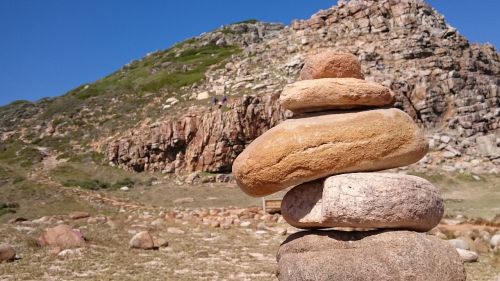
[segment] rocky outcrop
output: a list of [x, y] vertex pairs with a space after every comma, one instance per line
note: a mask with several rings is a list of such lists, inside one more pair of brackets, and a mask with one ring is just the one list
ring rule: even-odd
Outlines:
[[354, 53], [361, 59], [365, 76], [389, 87], [397, 94], [399, 105], [428, 128], [447, 128], [455, 130], [456, 134], [465, 138], [492, 130], [496, 130], [500, 127], [499, 93], [500, 61], [498, 53], [492, 45], [479, 45], [471, 44], [455, 29], [447, 24], [442, 16], [423, 1], [415, 0], [392, 0], [376, 1], [355, 0], [341, 3], [337, 7], [319, 12], [308, 20], [295, 22], [292, 27], [296, 43], [308, 45], [305, 49], [331, 48]]
[[124, 168], [139, 171], [147, 170], [171, 172], [180, 172], [200, 170], [217, 173], [230, 172], [232, 163], [238, 154], [243, 151], [247, 144], [283, 119], [285, 114], [276, 101], [278, 96], [269, 96], [257, 97], [247, 96], [233, 104], [220, 108], [214, 105], [208, 112], [194, 110], [178, 119], [170, 120], [152, 126], [148, 128], [141, 128], [134, 132], [128, 137], [110, 144], [108, 152], [108, 160]]
[[[431, 148], [438, 151], [439, 161], [425, 160], [437, 168], [446, 167], [446, 170], [471, 170], [475, 161], [498, 161], [500, 156], [498, 152], [500, 129], [500, 57], [494, 46], [472, 44], [455, 29], [447, 24], [444, 17], [423, 1], [411, 0], [352, 0], [315, 14], [308, 20], [295, 21], [288, 27], [258, 23], [242, 23], [196, 37], [203, 42], [222, 44], [240, 44], [244, 49], [242, 55], [234, 57], [223, 68], [211, 69], [206, 74], [207, 79], [192, 89], [194, 99], [200, 91], [216, 95], [228, 94], [233, 102], [229, 109], [216, 110], [201, 107], [180, 117], [158, 118], [162, 121], [114, 137], [108, 144], [107, 155], [111, 163], [132, 170], [157, 170], [183, 172], [198, 170], [210, 172], [229, 172], [232, 162], [248, 143], [283, 119], [285, 114], [276, 103], [276, 99], [284, 85], [297, 80], [306, 56], [326, 50], [351, 53], [361, 59], [362, 71], [367, 80], [382, 84], [394, 93], [397, 107], [404, 110], [432, 136]], [[443, 166], [440, 159], [446, 159], [447, 164]], [[443, 134], [448, 141], [440, 141]]]

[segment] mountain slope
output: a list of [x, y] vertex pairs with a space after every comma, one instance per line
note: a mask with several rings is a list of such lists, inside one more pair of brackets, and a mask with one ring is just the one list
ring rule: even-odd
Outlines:
[[[446, 23], [444, 17], [422, 1], [412, 0], [353, 0], [314, 14], [309, 20], [294, 21], [291, 26], [251, 21], [230, 25], [181, 43], [167, 50], [153, 53], [141, 60], [133, 62], [115, 73], [90, 85], [84, 85], [61, 97], [36, 103], [19, 102], [0, 109], [0, 123], [3, 143], [19, 139], [30, 145], [48, 147], [63, 153], [62, 157], [76, 158], [80, 155], [96, 152], [106, 155], [108, 163], [136, 171], [151, 170], [170, 172], [185, 172], [199, 170], [217, 173], [230, 171], [231, 163], [247, 143], [288, 116], [275, 101], [284, 85], [295, 80], [306, 56], [327, 49], [353, 53], [360, 58], [366, 78], [392, 88], [397, 97], [397, 104], [428, 130], [435, 156], [424, 160], [423, 165], [429, 166], [446, 164], [454, 169], [466, 170], [482, 162], [496, 172], [498, 153], [497, 139], [500, 125], [500, 60], [498, 52], [490, 45], [473, 45]], [[209, 98], [216, 95], [220, 100], [225, 93], [229, 98], [229, 106], [210, 106]]]

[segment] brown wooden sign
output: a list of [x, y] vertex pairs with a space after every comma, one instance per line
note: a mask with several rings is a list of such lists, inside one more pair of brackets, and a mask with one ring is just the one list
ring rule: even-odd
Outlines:
[[282, 199], [267, 199], [263, 198], [263, 208], [264, 212], [271, 213], [281, 213], [281, 205]]

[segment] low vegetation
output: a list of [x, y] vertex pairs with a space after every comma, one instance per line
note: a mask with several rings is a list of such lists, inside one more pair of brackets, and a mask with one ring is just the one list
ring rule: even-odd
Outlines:
[[117, 168], [97, 164], [89, 165], [83, 163], [69, 162], [61, 165], [51, 171], [50, 176], [63, 185], [67, 187], [78, 187], [90, 190], [114, 190], [126, 186], [130, 188], [135, 186], [137, 184], [147, 184], [149, 177], [148, 175], [138, 174], [134, 174], [132, 175], [127, 172]]
[[16, 208], [17, 208], [20, 206], [16, 203], [0, 203], [0, 216], [1, 216], [8, 213], [14, 213], [16, 212]]
[[151, 54], [143, 59], [134, 61], [126, 66], [122, 69], [92, 84], [81, 86], [68, 94], [66, 103], [74, 102], [103, 94], [116, 93], [131, 93], [156, 92], [163, 88], [177, 89], [201, 81], [205, 77], [204, 75], [208, 68], [221, 62], [230, 56], [239, 52], [239, 48], [234, 46], [218, 46], [214, 44], [209, 45], [194, 47], [181, 50], [182, 45], [163, 51], [161, 51]]
[[19, 165], [26, 168], [31, 167], [33, 164], [38, 163], [43, 159], [43, 154], [36, 148], [30, 145], [25, 144], [20, 141], [15, 141], [5, 145], [0, 151], [0, 160], [7, 164], [15, 165]]

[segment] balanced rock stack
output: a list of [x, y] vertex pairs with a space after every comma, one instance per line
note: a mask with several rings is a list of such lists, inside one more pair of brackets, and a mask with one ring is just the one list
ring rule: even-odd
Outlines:
[[398, 109], [390, 108], [394, 101], [392, 93], [384, 86], [364, 80], [359, 61], [354, 55], [325, 52], [308, 58], [301, 72], [301, 80], [285, 87], [279, 99], [283, 107], [293, 112], [296, 116], [271, 129], [252, 142], [238, 157], [233, 164], [233, 173], [240, 188], [250, 196], [265, 196], [293, 186], [282, 200], [282, 214], [290, 225], [304, 229], [314, 229], [293, 234], [282, 244], [277, 255], [279, 280], [406, 280], [421, 281], [465, 280], [465, 271], [459, 255], [448, 243], [424, 233], [438, 224], [444, 212], [443, 201], [437, 189], [428, 181], [414, 176], [386, 173], [366, 173], [413, 164], [427, 153], [428, 145], [424, 136], [410, 116]]

